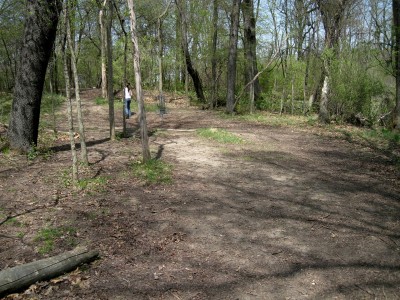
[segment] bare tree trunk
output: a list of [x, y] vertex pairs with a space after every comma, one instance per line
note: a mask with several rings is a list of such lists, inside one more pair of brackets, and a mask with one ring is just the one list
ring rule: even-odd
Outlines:
[[211, 74], [212, 72], [211, 78], [212, 82], [211, 91], [211, 107], [214, 107], [213, 108], [217, 106], [217, 99], [216, 95], [217, 85], [217, 52], [218, 30], [218, 0], [213, 0], [213, 22], [212, 20], [213, 28], [212, 41], [212, 45]]
[[107, 60], [107, 54], [106, 56], [107, 48], [107, 36], [105, 20], [105, 11], [107, 3], [107, 0], [104, 0], [100, 7], [99, 15], [100, 35], [100, 39], [101, 43], [100, 47], [101, 51], [101, 82], [102, 96], [103, 98], [107, 98], [107, 66], [106, 68]]
[[70, 79], [68, 67], [69, 66], [68, 59], [66, 51], [67, 43], [68, 22], [67, 9], [68, 4], [66, 1], [64, 4], [64, 18], [65, 28], [66, 32], [64, 37], [62, 49], [63, 53], [64, 71], [65, 87], [66, 97], [68, 102], [67, 107], [67, 113], [69, 129], [69, 137], [71, 149], [72, 159], [72, 182], [74, 189], [78, 184], [78, 168], [76, 148], [74, 137], [73, 112], [72, 114], [72, 101], [70, 89], [71, 89], [70, 84]]
[[78, 73], [76, 63], [76, 58], [74, 46], [72, 39], [71, 34], [70, 22], [68, 12], [68, 0], [66, 5], [67, 5], [65, 13], [66, 13], [66, 24], [67, 44], [68, 42], [71, 58], [71, 65], [74, 78], [75, 92], [76, 105], [77, 109], [77, 114], [78, 118], [77, 118], [80, 137], [81, 157], [82, 163], [85, 165], [89, 165], [88, 161], [87, 148], [86, 144], [84, 122], [83, 124], [82, 106], [80, 96], [80, 87]]
[[139, 117], [141, 136], [142, 146], [143, 162], [146, 162], [151, 159], [150, 151], [149, 147], [148, 138], [146, 115], [142, 90], [141, 72], [140, 63], [140, 53], [139, 49], [137, 33], [136, 28], [136, 16], [134, 8], [133, 0], [127, 0], [128, 5], [130, 13], [131, 33], [131, 37], [134, 50], [133, 56], [135, 75], [136, 91], [139, 110]]
[[400, 0], [393, 0], [393, 12], [394, 44], [395, 66], [396, 90], [396, 105], [394, 113], [394, 127], [396, 131], [400, 131]]
[[18, 68], [15, 81], [14, 96], [8, 134], [11, 147], [27, 153], [33, 146], [37, 144], [40, 115], [40, 109], [43, 89], [47, 67], [55, 39], [58, 20], [61, 9], [61, 0], [48, 1], [27, 1], [27, 17], [25, 23], [24, 35], [21, 49], [19, 55]]
[[113, 13], [113, 0], [108, 0], [107, 29], [106, 27], [107, 44], [106, 42], [107, 62], [107, 92], [109, 107], [109, 118], [110, 134], [110, 138], [112, 141], [115, 140], [116, 135], [115, 130], [115, 125], [114, 104], [113, 81], [113, 62], [112, 41], [111, 30], [112, 25]]
[[[253, 0], [244, 0], [242, 6], [243, 15], [244, 21], [244, 44], [246, 60], [246, 72], [245, 77], [246, 83], [253, 79], [258, 72], [256, 48], [257, 44], [256, 37], [256, 19], [254, 13], [254, 5]], [[254, 102], [258, 100], [260, 93], [260, 87], [259, 80], [257, 79], [250, 85], [249, 92], [249, 97], [251, 101], [250, 110], [252, 112], [254, 108]]]
[[230, 36], [229, 45], [229, 52], [227, 70], [227, 90], [226, 113], [233, 113], [234, 109], [235, 99], [236, 73], [237, 55], [238, 30], [239, 25], [240, 9], [240, 4], [241, 0], [233, 0], [232, 10], [231, 15]]
[[[125, 29], [125, 24], [124, 20], [121, 16], [117, 6], [115, 6], [116, 10], [116, 12], [120, 22], [121, 28], [124, 34], [124, 55], [123, 59], [124, 63], [123, 70], [123, 87], [124, 89], [127, 85], [127, 60], [128, 40], [128, 35]], [[123, 136], [125, 137], [127, 136], [126, 125], [125, 107], [123, 104], [122, 108], [123, 124]], [[122, 101], [124, 102], [124, 92]], [[115, 1], [114, 4], [115, 5]]]

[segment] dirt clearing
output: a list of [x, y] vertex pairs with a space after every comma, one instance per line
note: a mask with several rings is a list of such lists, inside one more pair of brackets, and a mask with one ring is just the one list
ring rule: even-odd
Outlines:
[[[0, 225], [0, 270], [68, 250], [80, 244], [100, 251], [101, 259], [55, 280], [36, 284], [26, 292], [9, 296], [10, 299], [352, 299], [400, 299], [400, 197], [399, 172], [392, 158], [370, 148], [341, 139], [317, 134], [310, 128], [276, 127], [219, 117], [217, 113], [169, 103], [168, 114], [162, 118], [154, 112], [148, 114], [152, 155], [172, 165], [172, 183], [146, 185], [132, 175], [132, 163], [140, 158], [140, 142], [136, 137], [136, 116], [127, 121], [131, 137], [111, 142], [108, 138], [107, 106], [95, 105], [94, 95], [87, 93], [83, 97], [87, 132], [90, 167], [86, 169], [87, 187], [78, 193], [68, 190], [70, 155], [67, 139], [57, 139], [54, 151], [30, 161], [21, 156], [0, 154], [0, 222], [10, 216], [17, 216]], [[221, 128], [241, 138], [241, 144], [221, 143], [200, 137], [195, 130], [210, 127]], [[58, 118], [58, 131], [66, 131], [64, 107]], [[54, 231], [53, 239], [45, 239], [45, 230]], [[121, 118], [117, 117], [118, 132], [122, 130]]]

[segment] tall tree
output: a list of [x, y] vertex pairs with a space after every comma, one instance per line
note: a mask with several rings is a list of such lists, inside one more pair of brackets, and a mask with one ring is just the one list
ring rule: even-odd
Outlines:
[[393, 12], [393, 28], [394, 46], [395, 68], [396, 87], [396, 91], [395, 95], [396, 103], [394, 114], [394, 127], [396, 131], [400, 131], [400, 0], [393, 0], [392, 6]]
[[85, 134], [85, 130], [83, 120], [82, 107], [80, 95], [80, 87], [77, 66], [76, 62], [77, 62], [75, 51], [74, 43], [72, 39], [71, 29], [70, 22], [69, 10], [68, 6], [69, 2], [68, 0], [66, 2], [66, 8], [65, 12], [66, 16], [66, 27], [67, 43], [69, 47], [71, 58], [71, 62], [72, 72], [74, 80], [75, 94], [75, 101], [77, 109], [79, 134], [80, 134], [81, 157], [83, 165], [88, 165], [88, 158], [87, 151]]
[[106, 15], [105, 17], [106, 12], [107, 0], [105, 0], [100, 3], [99, 4], [99, 15], [100, 35], [100, 39], [101, 61], [101, 84], [102, 96], [103, 98], [107, 98], [107, 91], [108, 93], [107, 86], [107, 34]]
[[38, 132], [40, 116], [40, 110], [43, 88], [47, 67], [55, 39], [58, 21], [62, 5], [61, 0], [39, 0], [35, 1], [27, 1], [27, 10], [23, 40], [19, 56], [18, 67], [14, 91], [14, 97], [9, 129], [9, 137], [11, 147], [25, 152], [31, 150], [32, 146], [37, 144]]
[[107, 93], [109, 108], [109, 115], [110, 137], [111, 140], [115, 140], [116, 136], [115, 127], [114, 102], [113, 83], [113, 59], [112, 38], [112, 34], [111, 29], [112, 31], [113, 11], [113, 0], [108, 0], [108, 10], [107, 19], [106, 26], [107, 24], [106, 36], [107, 40], [106, 42], [107, 64]]
[[62, 40], [62, 46], [61, 48], [63, 60], [63, 67], [65, 84], [65, 88], [66, 98], [68, 102], [67, 105], [67, 111], [69, 139], [70, 143], [72, 159], [72, 182], [74, 187], [77, 187], [78, 179], [78, 163], [76, 150], [76, 146], [74, 138], [74, 132], [73, 115], [72, 108], [73, 104], [71, 95], [70, 72], [68, 69], [69, 65], [69, 58], [67, 54], [68, 50], [67, 49], [68, 45], [67, 44], [69, 28], [68, 13], [68, 4], [66, 0], [63, 5], [64, 20], [65, 30], [64, 36]]
[[344, 21], [346, 17], [346, 11], [356, 0], [315, 0], [320, 13], [325, 33], [323, 62], [324, 66], [322, 77], [323, 79], [323, 83], [320, 103], [319, 116], [319, 121], [322, 123], [329, 123], [329, 117], [328, 104], [330, 99], [331, 79], [331, 73], [330, 71], [332, 60], [337, 57], [340, 37], [344, 27]]
[[240, 12], [240, 4], [241, 0], [232, 0], [231, 22], [230, 27], [229, 50], [227, 70], [227, 90], [226, 113], [233, 113], [234, 109], [235, 99], [236, 74], [237, 56], [238, 33]]
[[258, 100], [260, 93], [260, 85], [257, 77], [253, 82], [253, 79], [258, 72], [256, 46], [257, 48], [256, 31], [256, 20], [254, 10], [254, 0], [243, 0], [242, 9], [243, 13], [244, 25], [244, 45], [246, 60], [246, 75], [245, 73], [246, 84], [252, 81], [249, 88], [250, 104], [250, 110], [252, 113], [254, 106], [254, 102]]
[[182, 37], [181, 45], [188, 74], [192, 77], [193, 82], [197, 97], [202, 103], [206, 102], [203, 90], [203, 85], [199, 73], [193, 64], [189, 50], [187, 23], [186, 0], [175, 0], [180, 16], [181, 22], [181, 39]]
[[135, 74], [136, 92], [139, 110], [139, 118], [141, 137], [142, 147], [143, 163], [151, 159], [151, 158], [148, 140], [148, 135], [145, 109], [142, 88], [141, 72], [140, 61], [140, 54], [138, 41], [136, 21], [136, 15], [133, 0], [127, 0], [129, 8], [130, 14], [131, 36], [133, 47], [133, 57]]
[[212, 28], [213, 28], [212, 33], [212, 47], [211, 70], [211, 100], [210, 98], [211, 107], [216, 107], [217, 105], [217, 98], [216, 94], [217, 90], [217, 53], [218, 31], [218, 9], [219, 5], [218, 0], [214, 0], [212, 1], [213, 5]]

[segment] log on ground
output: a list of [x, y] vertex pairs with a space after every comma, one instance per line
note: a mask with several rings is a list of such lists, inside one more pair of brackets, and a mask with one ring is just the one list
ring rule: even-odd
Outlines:
[[4, 296], [13, 292], [19, 291], [27, 287], [36, 282], [50, 279], [61, 275], [73, 270], [80, 265], [86, 263], [90, 262], [97, 258], [99, 254], [98, 251], [90, 251], [83, 247], [79, 247], [73, 250], [63, 253], [53, 257], [47, 258], [0, 271], [0, 297]]

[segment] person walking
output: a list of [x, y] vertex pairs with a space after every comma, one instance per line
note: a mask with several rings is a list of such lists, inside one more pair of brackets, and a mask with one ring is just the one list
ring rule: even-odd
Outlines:
[[131, 114], [131, 110], [130, 108], [132, 95], [132, 91], [128, 82], [126, 86], [124, 89], [124, 106], [125, 116], [128, 120], [130, 118]]

